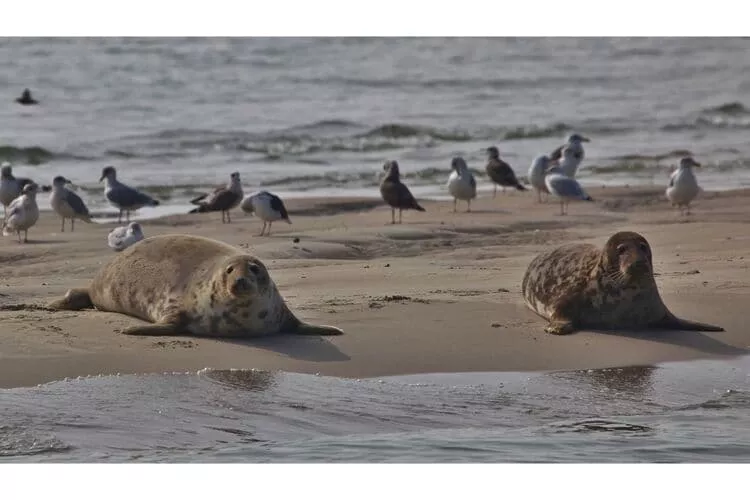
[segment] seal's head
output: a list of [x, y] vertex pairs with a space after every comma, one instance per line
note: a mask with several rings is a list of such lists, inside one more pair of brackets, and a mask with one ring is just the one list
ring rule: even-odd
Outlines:
[[607, 275], [619, 282], [637, 282], [652, 279], [652, 254], [650, 246], [645, 238], [636, 232], [618, 232], [609, 238], [602, 253], [602, 267]]
[[262, 292], [264, 288], [269, 284], [270, 277], [264, 265], [257, 259], [253, 257], [245, 255], [239, 255], [228, 258], [224, 263], [223, 272], [220, 282], [226, 296], [238, 299], [247, 299]]
[[498, 149], [496, 146], [492, 146], [487, 148], [485, 150], [488, 155], [490, 159], [498, 159], [500, 154]]
[[468, 169], [468, 167], [465, 161], [462, 157], [458, 156], [452, 159], [451, 164], [451, 168], [457, 172], [461, 172]]
[[101, 176], [99, 182], [100, 180], [100, 182], [106, 178], [106, 179], [111, 180], [116, 180], [116, 171], [115, 167], [111, 166], [107, 166], [102, 169], [102, 171]]

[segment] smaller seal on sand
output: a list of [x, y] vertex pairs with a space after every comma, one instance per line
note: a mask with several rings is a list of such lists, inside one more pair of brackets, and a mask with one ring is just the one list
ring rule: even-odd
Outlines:
[[51, 208], [62, 218], [61, 232], [65, 232], [65, 218], [70, 219], [70, 226], [71, 232], [74, 231], [74, 222], [76, 218], [88, 223], [92, 222], [89, 211], [82, 199], [74, 192], [67, 189], [65, 184], [72, 184], [71, 181], [62, 176], [57, 176], [53, 179], [52, 188], [49, 200]]
[[501, 186], [504, 193], [506, 187], [513, 187], [520, 191], [525, 191], [526, 187], [519, 182], [514, 171], [508, 163], [499, 158], [499, 151], [497, 147], [491, 146], [486, 149], [488, 156], [488, 162], [485, 168], [487, 174], [493, 183], [494, 188], [493, 197], [496, 197], [497, 185]]
[[701, 164], [696, 161], [691, 157], [682, 158], [678, 167], [670, 176], [669, 182], [666, 191], [666, 196], [672, 204], [679, 207], [681, 215], [685, 214], [690, 215], [690, 204], [699, 193], [700, 189], [692, 167], [701, 167]]
[[452, 171], [449, 177], [447, 186], [450, 193], [454, 198], [454, 212], [457, 212], [457, 203], [458, 199], [467, 201], [467, 212], [471, 212], [471, 200], [475, 198], [477, 194], [476, 181], [472, 173], [469, 169], [465, 161], [462, 157], [453, 157], [451, 164]]
[[22, 105], [35, 105], [40, 103], [33, 98], [30, 89], [26, 88], [22, 93], [21, 97], [15, 99], [16, 102]]
[[192, 210], [188, 213], [200, 213], [218, 211], [222, 211], [222, 223], [231, 223], [230, 211], [239, 205], [243, 196], [243, 190], [239, 172], [234, 172], [230, 174], [230, 182], [225, 186], [218, 187], [211, 193], [203, 194], [190, 201], [193, 204], [198, 205], [198, 208]]
[[[263, 227], [259, 236], [265, 235], [270, 236], [272, 222], [279, 220], [283, 220], [290, 224], [292, 224], [287, 211], [283, 202], [278, 196], [267, 191], [261, 191], [248, 196], [242, 200], [240, 207], [245, 213], [257, 215], [263, 222]], [[268, 232], [265, 233], [267, 227]]]
[[385, 162], [383, 169], [386, 173], [380, 185], [380, 191], [383, 199], [392, 209], [392, 224], [395, 224], [395, 209], [398, 208], [399, 212], [399, 224], [402, 224], [402, 211], [406, 209], [412, 209], [423, 212], [426, 210], [419, 205], [407, 186], [400, 182], [399, 164], [394, 160]]
[[64, 297], [49, 304], [49, 308], [61, 310], [77, 310], [93, 307], [101, 311], [117, 312], [145, 320], [152, 323], [124, 329], [123, 333], [129, 335], [172, 336], [190, 334], [197, 336], [226, 337], [254, 337], [284, 333], [307, 335], [339, 335], [344, 333], [336, 327], [312, 325], [302, 322], [290, 311], [263, 263], [257, 258], [239, 249], [219, 241], [196, 236], [175, 234], [149, 237], [117, 254], [114, 259], [102, 266], [93, 279], [89, 287], [69, 290]]
[[530, 263], [522, 281], [522, 292], [526, 305], [533, 311], [550, 322], [545, 331], [550, 334], [565, 335], [585, 328], [621, 330], [628, 329], [659, 329], [705, 331], [725, 331], [721, 327], [679, 319], [668, 310], [661, 298], [653, 275], [651, 247], [644, 237], [634, 232], [618, 232], [609, 238], [603, 249], [587, 243], [568, 244], [539, 254]]

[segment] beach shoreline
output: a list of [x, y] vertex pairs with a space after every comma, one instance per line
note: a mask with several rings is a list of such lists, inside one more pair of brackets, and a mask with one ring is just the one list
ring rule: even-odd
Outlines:
[[[275, 223], [271, 237], [257, 237], [261, 222], [236, 210], [232, 224], [221, 225], [219, 213], [170, 215], [141, 221], [146, 236], [181, 233], [210, 237], [244, 248], [261, 257], [294, 313], [305, 321], [334, 325], [346, 331], [342, 337], [312, 338], [287, 335], [244, 341], [187, 337], [128, 337], [117, 332], [140, 321], [123, 315], [94, 311], [60, 312], [8, 307], [17, 304], [43, 304], [64, 294], [68, 288], [86, 286], [98, 268], [114, 255], [106, 245], [106, 235], [117, 223], [76, 224], [76, 231], [60, 233], [60, 219], [52, 213], [43, 211], [38, 224], [29, 231], [30, 244], [20, 245], [13, 236], [0, 238], [0, 262], [4, 274], [0, 286], [0, 387], [28, 386], [69, 377], [105, 374], [193, 371], [205, 368], [249, 368], [360, 378], [422, 373], [482, 371], [542, 371], [614, 367], [746, 354], [750, 336], [745, 332], [743, 310], [750, 291], [750, 237], [745, 235], [750, 216], [750, 190], [706, 191], [696, 200], [691, 217], [680, 217], [664, 198], [663, 187], [624, 187], [589, 188], [595, 202], [571, 204], [568, 216], [560, 217], [558, 203], [537, 204], [535, 193], [480, 194], [467, 215], [464, 202], [454, 214], [451, 201], [425, 200], [426, 213], [404, 212], [404, 225], [390, 226], [390, 210], [377, 198], [293, 198], [286, 201], [293, 224]], [[726, 332], [603, 333], [586, 331], [559, 338], [542, 332], [545, 322], [524, 306], [519, 287], [527, 265], [539, 251], [565, 242], [589, 241], [601, 246], [612, 233], [629, 229], [643, 234], [652, 245], [657, 282], [667, 307], [679, 317], [720, 325]]]

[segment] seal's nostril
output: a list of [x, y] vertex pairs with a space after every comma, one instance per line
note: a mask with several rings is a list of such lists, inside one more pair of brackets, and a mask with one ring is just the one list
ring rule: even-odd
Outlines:
[[256, 264], [252, 264], [248, 267], [250, 271], [251, 272], [256, 275], [259, 273], [260, 269]]

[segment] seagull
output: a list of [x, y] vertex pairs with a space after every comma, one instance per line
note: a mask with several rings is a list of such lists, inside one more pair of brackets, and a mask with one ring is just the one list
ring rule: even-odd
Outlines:
[[21, 195], [9, 204], [7, 216], [4, 222], [3, 229], [3, 235], [7, 236], [11, 235], [15, 232], [17, 234], [19, 243], [21, 243], [21, 238], [20, 233], [24, 230], [24, 243], [28, 242], [28, 229], [35, 225], [39, 218], [39, 209], [36, 200], [36, 196], [40, 186], [33, 182], [24, 186]]
[[550, 194], [545, 182], [545, 178], [546, 172], [551, 162], [547, 155], [540, 155], [533, 160], [528, 172], [528, 179], [533, 188], [537, 191], [538, 197], [538, 202], [542, 203], [542, 193]]
[[452, 171], [449, 177], [447, 186], [450, 193], [454, 198], [454, 212], [457, 211], [457, 203], [458, 199], [467, 201], [467, 212], [471, 212], [471, 200], [475, 198], [477, 193], [476, 182], [474, 177], [463, 158], [457, 156], [452, 159], [451, 164]]
[[493, 197], [496, 197], [497, 187], [498, 183], [502, 188], [504, 193], [506, 187], [514, 187], [521, 192], [527, 190], [517, 179], [515, 173], [509, 164], [499, 158], [499, 151], [497, 147], [492, 146], [485, 149], [489, 157], [488, 162], [485, 168], [487, 173], [494, 185]]
[[420, 206], [406, 185], [400, 182], [399, 164], [394, 160], [385, 162], [383, 169], [386, 173], [380, 185], [381, 196], [386, 203], [391, 206], [392, 212], [392, 224], [395, 224], [395, 209], [398, 208], [399, 212], [399, 224], [402, 224], [402, 211], [406, 209], [413, 209], [418, 211], [425, 212], [424, 208]]
[[545, 180], [545, 185], [550, 193], [560, 199], [561, 207], [561, 211], [560, 215], [566, 215], [568, 203], [572, 200], [594, 201], [582, 188], [578, 181], [565, 175], [558, 166], [554, 166], [548, 170]]
[[62, 217], [61, 233], [65, 231], [65, 218], [70, 219], [70, 224], [71, 232], [74, 231], [74, 222], [76, 218], [80, 219], [88, 223], [92, 223], [89, 211], [80, 197], [74, 192], [65, 187], [66, 184], [71, 184], [71, 181], [62, 176], [56, 176], [53, 180], [52, 187], [52, 191], [49, 199], [50, 205], [55, 212]]
[[22, 105], [35, 105], [40, 103], [32, 97], [30, 89], [26, 88], [22, 93], [21, 97], [15, 99], [16, 102]]
[[21, 195], [24, 186], [34, 182], [28, 178], [17, 178], [13, 176], [11, 163], [3, 162], [0, 169], [0, 201], [3, 205], [4, 211], [4, 220], [7, 216], [8, 205]]
[[120, 223], [123, 211], [126, 211], [126, 221], [129, 222], [129, 216], [131, 211], [137, 210], [145, 206], [159, 206], [159, 201], [154, 199], [147, 195], [118, 181], [115, 167], [111, 166], [103, 167], [100, 182], [104, 179], [105, 185], [104, 195], [110, 203], [119, 209], [118, 223]]
[[[690, 215], [690, 203], [698, 194], [700, 190], [695, 176], [692, 167], [701, 167], [701, 164], [697, 162], [691, 157], [685, 157], [680, 160], [679, 167], [671, 174], [666, 192], [667, 197], [673, 205], [677, 205], [680, 210], [680, 214]], [[687, 209], [685, 214], [683, 207]]]
[[260, 191], [244, 198], [240, 205], [243, 212], [257, 215], [263, 222], [263, 227], [260, 236], [264, 235], [267, 225], [268, 231], [267, 236], [270, 236], [272, 222], [279, 220], [284, 220], [289, 224], [291, 224], [288, 213], [282, 200], [277, 196], [267, 191]]
[[108, 233], [108, 246], [117, 252], [121, 251], [125, 249], [144, 238], [141, 225], [136, 222], [131, 222], [126, 226], [117, 227]]
[[243, 195], [243, 191], [240, 179], [240, 174], [234, 171], [230, 176], [230, 182], [225, 186], [217, 188], [211, 193], [201, 195], [191, 201], [192, 204], [198, 205], [198, 208], [192, 210], [188, 213], [199, 213], [217, 211], [222, 211], [222, 223], [225, 223], [225, 215], [227, 223], [231, 223], [229, 210], [236, 208], [242, 200]]
[[583, 142], [590, 142], [590, 139], [577, 133], [573, 133], [567, 137], [566, 142], [552, 151], [549, 156], [550, 160], [555, 161], [559, 160], [562, 156], [562, 150], [567, 146], [573, 146], [574, 148], [580, 156], [580, 160], [584, 160], [585, 154], [582, 143]]

